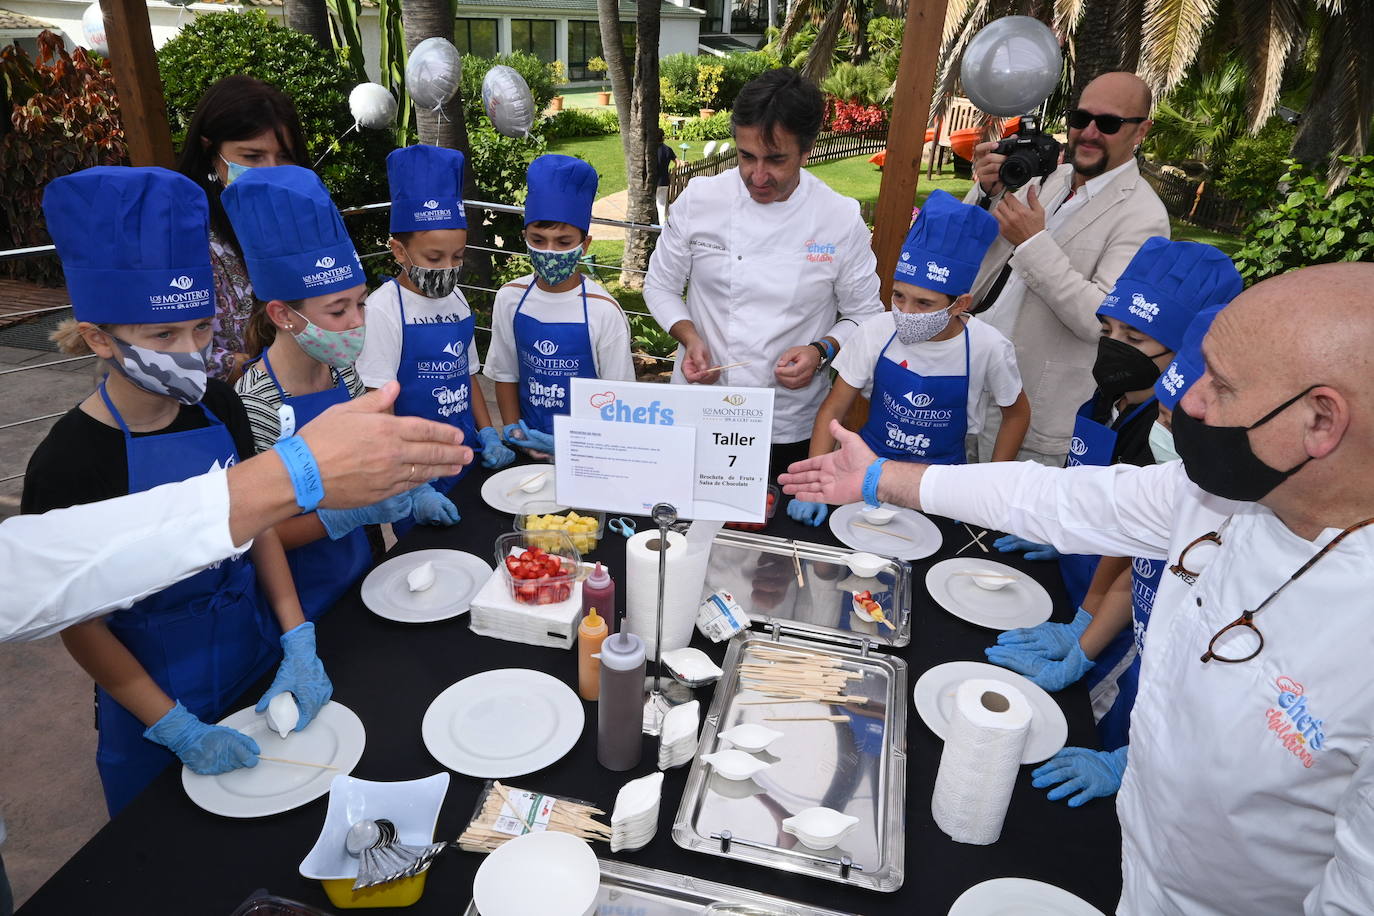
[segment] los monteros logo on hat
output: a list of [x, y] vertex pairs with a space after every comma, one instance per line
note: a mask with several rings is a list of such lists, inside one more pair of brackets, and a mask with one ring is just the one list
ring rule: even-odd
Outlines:
[[336, 262], [334, 258], [330, 256], [326, 256], [319, 259], [315, 262], [315, 267], [323, 269], [329, 269], [334, 267]]
[[424, 202], [424, 208], [432, 210], [438, 208], [438, 203], [435, 199], [431, 199]]
[[182, 275], [171, 279], [169, 286], [175, 288], [182, 290], [189, 290], [195, 281], [190, 276]]

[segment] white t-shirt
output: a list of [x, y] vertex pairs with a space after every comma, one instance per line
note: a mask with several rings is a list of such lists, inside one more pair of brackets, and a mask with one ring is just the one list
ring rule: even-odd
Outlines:
[[[974, 316], [965, 325], [969, 335], [968, 435], [975, 435], [982, 429], [985, 393], [1001, 407], [1011, 406], [1022, 391], [1022, 382], [1017, 367], [1014, 348], [1010, 341], [994, 328]], [[870, 398], [878, 357], [895, 331], [895, 324], [890, 312], [866, 319], [836, 357], [833, 367], [844, 381]], [[923, 375], [962, 375], [965, 369], [964, 338], [963, 334], [947, 340], [924, 342], [908, 346], [893, 338], [883, 357]]]
[[[364, 347], [353, 368], [367, 388], [377, 388], [396, 379], [402, 347], [402, 333], [397, 291], [403, 296], [407, 325], [462, 321], [472, 312], [461, 292], [456, 290], [444, 299], [431, 299], [401, 287], [399, 283], [388, 281], [367, 297], [365, 310], [366, 328]], [[468, 360], [471, 373], [476, 374], [481, 368], [475, 338], [468, 348]]]
[[[630, 348], [628, 322], [617, 301], [599, 284], [587, 276], [585, 283], [589, 332], [598, 378], [620, 381], [634, 381], [635, 376]], [[515, 382], [519, 381], [519, 365], [516, 354], [513, 323], [516, 309], [525, 290], [534, 283], [532, 274], [506, 284], [497, 292], [493, 306], [493, 330], [483, 374], [495, 382]], [[533, 285], [521, 311], [542, 322], [561, 323], [580, 321], [582, 314], [582, 297], [579, 287], [563, 293], [549, 293]]]

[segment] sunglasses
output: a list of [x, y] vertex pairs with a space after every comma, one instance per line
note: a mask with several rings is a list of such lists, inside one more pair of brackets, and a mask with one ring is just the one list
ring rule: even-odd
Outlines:
[[1067, 127], [1077, 130], [1085, 129], [1090, 123], [1096, 122], [1098, 131], [1107, 135], [1116, 134], [1124, 124], [1139, 124], [1149, 119], [1145, 117], [1131, 117], [1125, 118], [1109, 114], [1095, 114], [1084, 109], [1078, 108], [1066, 111]]

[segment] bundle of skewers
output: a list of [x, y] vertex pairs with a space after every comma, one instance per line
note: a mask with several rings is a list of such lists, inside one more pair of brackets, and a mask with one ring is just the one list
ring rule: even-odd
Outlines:
[[807, 651], [761, 644], [750, 647], [740, 666], [740, 683], [743, 688], [770, 698], [765, 700], [745, 701], [745, 705], [759, 705], [793, 702], [814, 702], [834, 704], [863, 704], [869, 702], [867, 697], [847, 693], [850, 682], [864, 679], [863, 673], [845, 668], [843, 659]]
[[[458, 839], [459, 846], [466, 851], [489, 852], [531, 828], [529, 821], [534, 819], [526, 810], [529, 806], [512, 802], [512, 794], [523, 792], [494, 781], [483, 798], [481, 807]], [[594, 819], [606, 815], [604, 811], [583, 803], [551, 796], [539, 796], [541, 812], [547, 807], [547, 830], [567, 833], [585, 840], [609, 842], [611, 838], [611, 826]], [[517, 832], [510, 831], [513, 822], [518, 825]]]

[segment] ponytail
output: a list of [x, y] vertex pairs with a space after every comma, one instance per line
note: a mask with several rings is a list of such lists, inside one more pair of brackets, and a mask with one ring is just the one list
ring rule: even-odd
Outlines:
[[[255, 300], [245, 331], [245, 346], [250, 359], [255, 359], [274, 342], [279, 330], [266, 313], [267, 302], [260, 300]], [[298, 312], [304, 304], [304, 300], [283, 301], [287, 307]]]

